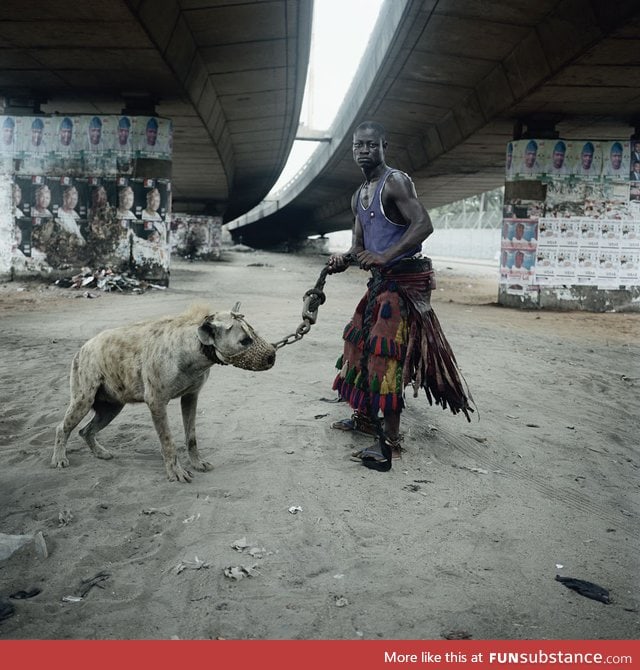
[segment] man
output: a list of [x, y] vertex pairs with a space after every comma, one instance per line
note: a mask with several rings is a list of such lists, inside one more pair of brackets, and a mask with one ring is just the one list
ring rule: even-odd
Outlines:
[[623, 170], [623, 147], [621, 143], [616, 141], [611, 144], [609, 160], [604, 171], [605, 176], [613, 176], [617, 177], [626, 176], [626, 174]]
[[51, 192], [49, 188], [46, 184], [36, 187], [34, 196], [35, 204], [32, 210], [32, 217], [39, 218], [49, 218], [53, 216], [49, 208], [51, 201]]
[[76, 236], [81, 243], [84, 243], [84, 239], [80, 230], [78, 223], [80, 216], [76, 210], [78, 204], [79, 196], [78, 192], [75, 186], [71, 185], [65, 188], [63, 192], [63, 201], [62, 205], [58, 210], [56, 218], [56, 222], [68, 233]]
[[631, 162], [640, 161], [640, 141], [634, 139], [632, 141]]
[[636, 182], [640, 181], [640, 161], [635, 161], [632, 166], [632, 170], [630, 173], [630, 180]]
[[69, 153], [73, 151], [72, 143], [73, 141], [73, 121], [68, 117], [64, 117], [59, 126], [59, 142], [58, 151], [65, 153]]
[[131, 122], [129, 118], [124, 116], [119, 119], [117, 131], [117, 136], [116, 151], [130, 151], [130, 146], [129, 139], [131, 126]]
[[13, 118], [8, 116], [4, 120], [2, 124], [2, 138], [0, 144], [0, 153], [10, 154], [13, 152], [15, 135], [15, 122]]
[[100, 118], [96, 116], [93, 116], [89, 123], [88, 130], [88, 147], [89, 151], [101, 151], [102, 127], [102, 122]]
[[566, 143], [560, 139], [555, 145], [552, 153], [550, 169], [549, 170], [550, 174], [559, 175], [564, 175], [570, 173], [565, 161], [566, 155]]
[[594, 160], [595, 148], [592, 142], [588, 141], [583, 146], [580, 157], [579, 163], [576, 170], [576, 174], [586, 176], [596, 176], [599, 174], [599, 170], [594, 164]]
[[46, 144], [44, 140], [44, 121], [38, 117], [32, 122], [31, 129], [31, 139], [27, 151], [34, 154], [41, 154], [46, 152]]
[[422, 242], [434, 231], [429, 215], [417, 197], [413, 183], [406, 173], [388, 167], [385, 161], [386, 133], [380, 125], [367, 121], [357, 127], [353, 136], [353, 157], [366, 179], [352, 197], [352, 210], [355, 217], [351, 249], [345, 254], [333, 254], [328, 261], [328, 273], [342, 272], [347, 268], [349, 257], [355, 257], [361, 268], [373, 272], [366, 292], [344, 332], [344, 351], [337, 365], [339, 371], [333, 386], [355, 411], [351, 418], [336, 422], [334, 428], [379, 435], [378, 413], [383, 412], [383, 436], [370, 447], [354, 451], [351, 457], [369, 468], [384, 471], [391, 469], [391, 459], [400, 455], [400, 418], [404, 403], [404, 388], [411, 383], [416, 397], [419, 387], [423, 388], [430, 403], [434, 401], [455, 413], [461, 411], [469, 418], [470, 407], [454, 356], [430, 304], [433, 275], [429, 259], [420, 257]]
[[537, 159], [538, 149], [538, 143], [534, 140], [529, 140], [526, 145], [521, 166], [518, 172], [522, 175], [531, 176], [539, 174], [541, 172], [540, 165]]

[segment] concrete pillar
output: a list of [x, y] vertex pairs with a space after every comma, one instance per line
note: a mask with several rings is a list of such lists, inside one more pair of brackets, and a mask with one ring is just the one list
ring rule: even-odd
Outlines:
[[511, 307], [564, 309], [594, 311], [640, 311], [640, 175], [637, 182], [633, 170], [635, 137], [602, 141], [595, 139], [565, 140], [545, 132], [546, 137], [524, 138], [509, 143], [506, 152], [506, 176], [501, 250], [499, 303]]
[[117, 273], [127, 272], [140, 278], [167, 285], [169, 276], [169, 231], [171, 204], [172, 125], [170, 120], [151, 115], [143, 116], [126, 115], [59, 116], [12, 114], [7, 108], [0, 119], [0, 276], [70, 276], [84, 269], [95, 271], [107, 267]]

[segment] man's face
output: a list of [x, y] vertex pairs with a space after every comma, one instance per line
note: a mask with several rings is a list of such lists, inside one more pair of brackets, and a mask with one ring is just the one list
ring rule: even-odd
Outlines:
[[610, 158], [611, 164], [613, 169], [617, 170], [621, 168], [622, 162], [622, 153], [617, 151], [611, 151]]
[[523, 239], [524, 229], [524, 225], [520, 224], [517, 224], [515, 230], [515, 238], [519, 240]]
[[120, 146], [126, 146], [128, 141], [129, 135], [129, 128], [125, 127], [118, 127], [118, 140]]
[[532, 168], [535, 164], [537, 152], [535, 149], [527, 149], [524, 156], [524, 163], [527, 168]]
[[565, 157], [565, 153], [562, 151], [554, 151], [552, 156], [553, 168], [560, 169], [563, 165]]
[[73, 187], [65, 191], [63, 198], [64, 203], [64, 209], [69, 210], [74, 209], [78, 203], [78, 193], [77, 188]]
[[593, 161], [593, 153], [588, 152], [584, 152], [581, 154], [581, 158], [582, 168], [586, 170], [590, 169], [591, 166]]
[[378, 133], [374, 129], [366, 128], [357, 130], [354, 134], [353, 139], [353, 157], [355, 161], [361, 169], [369, 169], [374, 168], [379, 165], [384, 161], [384, 151], [387, 143], [382, 141]]
[[72, 128], [68, 126], [65, 126], [60, 129], [60, 143], [64, 146], [68, 146], [71, 144], [72, 136]]
[[515, 256], [515, 267], [518, 268], [522, 267], [524, 256], [521, 252], [517, 252]]
[[96, 146], [100, 143], [101, 135], [101, 128], [97, 126], [92, 126], [89, 130], [89, 138], [92, 145]]
[[43, 129], [36, 127], [31, 129], [31, 141], [33, 146], [40, 146], [42, 142], [43, 136]]
[[14, 132], [13, 127], [9, 126], [3, 126], [3, 140], [4, 144], [8, 146], [12, 144]]
[[146, 137], [147, 145], [151, 146], [155, 146], [157, 139], [158, 132], [157, 128], [151, 127], [147, 127], [146, 132]]
[[158, 189], [154, 189], [149, 193], [148, 200], [148, 206], [149, 210], [153, 211], [157, 211], [160, 205], [160, 195]]
[[133, 205], [134, 201], [134, 197], [133, 190], [129, 187], [124, 187], [120, 193], [120, 203], [121, 209], [125, 210], [129, 210]]
[[45, 209], [49, 206], [51, 199], [51, 193], [49, 187], [44, 187], [37, 192], [36, 199], [36, 204], [39, 209]]
[[18, 184], [14, 184], [13, 187], [13, 204], [16, 208], [20, 203], [22, 198], [22, 193], [21, 188]]

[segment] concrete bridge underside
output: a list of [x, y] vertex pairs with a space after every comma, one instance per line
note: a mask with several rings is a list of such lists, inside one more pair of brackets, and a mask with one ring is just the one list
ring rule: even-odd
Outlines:
[[479, 1], [475, 0], [396, 0], [383, 7], [383, 15], [360, 70], [332, 131], [332, 143], [320, 146], [308, 171], [287, 190], [230, 225], [233, 236], [258, 247], [351, 227], [350, 197], [362, 178], [351, 157], [351, 133], [358, 122], [366, 118], [381, 122], [389, 131], [388, 163], [411, 173], [420, 196], [428, 209], [503, 185], [505, 146], [510, 139], [525, 137], [550, 137], [608, 139], [630, 137], [640, 122], [640, 4], [633, 0], [536, 0]]

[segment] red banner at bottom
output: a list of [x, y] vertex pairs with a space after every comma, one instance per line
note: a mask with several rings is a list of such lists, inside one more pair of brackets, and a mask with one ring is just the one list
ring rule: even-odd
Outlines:
[[200, 641], [13, 641], [0, 641], [0, 656], [3, 668], [63, 667], [67, 670], [107, 670], [152, 667], [157, 670], [195, 664], [202, 668], [230, 668], [234, 670], [265, 668], [313, 670], [317, 669], [348, 670], [404, 667], [425, 670], [460, 668], [486, 669], [533, 668], [640, 668], [640, 640], [544, 640], [511, 641], [507, 640], [415, 641], [246, 641], [224, 640]]

